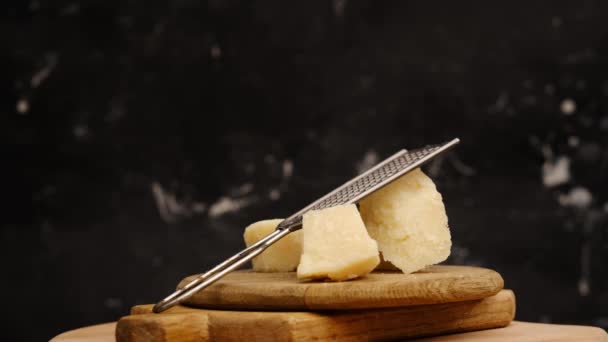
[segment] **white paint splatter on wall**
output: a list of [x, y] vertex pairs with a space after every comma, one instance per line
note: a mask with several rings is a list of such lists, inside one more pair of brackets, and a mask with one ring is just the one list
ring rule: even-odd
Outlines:
[[568, 139], [568, 144], [569, 146], [574, 148], [579, 146], [580, 142], [580, 139], [576, 136], [569, 136]]
[[542, 178], [543, 184], [547, 187], [554, 187], [567, 182], [570, 180], [570, 159], [565, 156], [560, 156], [553, 160], [547, 160], [543, 163], [542, 168]]
[[280, 199], [281, 195], [280, 190], [275, 188], [270, 190], [268, 196], [270, 200], [275, 201]]
[[591, 193], [588, 189], [578, 186], [571, 189], [567, 194], [563, 194], [559, 195], [558, 200], [561, 205], [568, 207], [585, 208], [590, 206], [592, 202], [593, 198]]
[[33, 75], [30, 81], [30, 85], [34, 89], [38, 87], [49, 77], [56, 66], [58, 61], [58, 55], [52, 52], [47, 54], [45, 58], [46, 60], [45, 66]]
[[30, 108], [29, 103], [26, 99], [21, 99], [17, 101], [16, 106], [16, 111], [20, 114], [24, 115], [28, 113]]
[[207, 207], [205, 203], [196, 201], [186, 202], [179, 202], [177, 199], [175, 194], [164, 189], [159, 182], [152, 182], [151, 187], [152, 193], [160, 216], [163, 221], [167, 223], [174, 223], [182, 217], [190, 217], [194, 214], [200, 214], [204, 213]]
[[282, 168], [283, 179], [288, 179], [293, 175], [294, 167], [293, 162], [289, 159], [287, 159], [283, 161]]
[[578, 289], [579, 295], [584, 297], [589, 295], [591, 291], [590, 285], [591, 267], [591, 245], [589, 239], [583, 243], [581, 248], [580, 263], [581, 264], [580, 277], [578, 283]]
[[379, 157], [378, 155], [375, 151], [371, 150], [366, 151], [366, 152], [361, 160], [357, 162], [355, 166], [356, 172], [358, 174], [362, 173], [375, 165], [379, 162]]
[[246, 182], [232, 190], [231, 192], [232, 196], [242, 196], [246, 195], [250, 193], [254, 190], [254, 186], [251, 182]]
[[576, 103], [574, 100], [567, 98], [569, 99], [564, 99], [560, 104], [560, 108], [561, 112], [565, 115], [571, 115], [575, 113], [577, 108]]
[[253, 199], [249, 198], [242, 198], [236, 199], [224, 196], [220, 198], [210, 206], [208, 214], [209, 214], [209, 217], [214, 218], [221, 216], [227, 213], [234, 212], [251, 204]]
[[461, 160], [454, 154], [448, 156], [448, 159], [455, 170], [461, 174], [461, 175], [469, 177], [474, 175], [476, 174], [476, 170], [472, 167], [466, 164]]

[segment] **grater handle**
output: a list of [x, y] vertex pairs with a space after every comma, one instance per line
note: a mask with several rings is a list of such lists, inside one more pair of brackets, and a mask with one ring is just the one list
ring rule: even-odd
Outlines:
[[236, 254], [207, 272], [199, 276], [187, 284], [182, 288], [177, 290], [158, 303], [153, 308], [153, 312], [159, 313], [172, 307], [189, 298], [199, 291], [209, 286], [228, 273], [237, 269], [261, 253], [274, 243], [293, 231], [290, 229], [275, 230], [275, 231], [253, 245]]

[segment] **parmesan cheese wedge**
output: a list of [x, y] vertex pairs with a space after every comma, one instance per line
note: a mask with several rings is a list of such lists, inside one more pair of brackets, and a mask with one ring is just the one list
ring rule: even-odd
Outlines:
[[338, 206], [316, 211], [309, 211], [303, 215], [303, 244], [301, 260], [297, 270], [297, 278], [302, 279], [320, 279], [327, 278], [338, 281], [356, 278], [371, 272], [379, 263], [379, 254], [376, 242], [370, 238], [355, 204]]
[[451, 247], [451, 239], [447, 216], [441, 195], [437, 190], [432, 180], [423, 173], [419, 168], [410, 172], [360, 201], [360, 211], [370, 236], [376, 240], [384, 259], [406, 273], [412, 273], [430, 265], [444, 261], [449, 256]]
[[[256, 257], [252, 259], [253, 270], [260, 272], [287, 272], [295, 270], [300, 262], [300, 256], [302, 252], [302, 231], [295, 231], [282, 238]], [[273, 219], [271, 220], [265, 220], [254, 223], [250, 225], [245, 229], [244, 238], [247, 247], [248, 247], [265, 237], [274, 231], [282, 219]]]

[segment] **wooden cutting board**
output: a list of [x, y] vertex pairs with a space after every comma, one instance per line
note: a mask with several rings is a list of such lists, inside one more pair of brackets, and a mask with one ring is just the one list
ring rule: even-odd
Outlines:
[[[497, 329], [489, 329], [478, 331], [457, 333], [435, 337], [424, 338], [414, 340], [421, 342], [446, 342], [459, 341], [494, 342], [510, 342], [514, 341], [523, 342], [571, 341], [604, 342], [608, 342], [608, 335], [605, 330], [597, 327], [587, 326], [546, 324], [514, 321], [506, 327]], [[73, 330], [67, 331], [53, 338], [50, 342], [116, 342], [115, 334], [117, 322], [107, 323], [80, 328]]]
[[[361, 279], [342, 282], [298, 281], [295, 272], [277, 273], [261, 273], [248, 270], [233, 272], [205, 290], [198, 293], [184, 303], [189, 306], [205, 308], [258, 310], [342, 310], [397, 307], [455, 302], [479, 299], [494, 295], [502, 289], [504, 283], [501, 275], [492, 270], [478, 267], [437, 265], [415, 273], [407, 275], [400, 272], [374, 272]], [[179, 283], [178, 288], [182, 287], [195, 276], [190, 276]]]
[[118, 342], [156, 341], [161, 342], [183, 341], [187, 342], [202, 341], [302, 341], [318, 340], [351, 341], [390, 340], [501, 327], [507, 326], [513, 319], [515, 312], [515, 300], [513, 292], [509, 290], [504, 290], [493, 296], [479, 300], [430, 305], [364, 310], [316, 312], [277, 312], [231, 311], [198, 309], [181, 306], [174, 307], [160, 314], [151, 313], [152, 305], [137, 306], [132, 309], [132, 315], [121, 318], [116, 326], [116, 338]]

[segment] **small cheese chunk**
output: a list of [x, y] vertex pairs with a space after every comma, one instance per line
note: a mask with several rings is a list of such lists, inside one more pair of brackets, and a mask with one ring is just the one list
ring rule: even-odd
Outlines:
[[359, 202], [361, 214], [369, 233], [377, 242], [384, 259], [388, 261], [406, 273], [411, 273], [430, 265], [444, 261], [450, 255], [451, 240], [447, 217], [441, 194], [437, 191], [433, 182], [420, 169], [416, 169], [401, 177], [385, 187], [371, 194]]
[[[295, 271], [300, 261], [300, 256], [302, 252], [302, 243], [301, 239], [302, 235], [302, 231], [295, 231], [282, 238], [252, 260], [253, 270], [261, 272], [284, 272]], [[274, 231], [282, 219], [274, 219], [272, 220], [265, 220], [254, 223], [250, 225], [245, 229], [244, 238], [246, 245], [250, 246], [268, 235]]]
[[379, 256], [377, 244], [368, 234], [355, 204], [332, 207], [316, 211], [309, 211], [303, 215], [303, 253], [297, 271], [297, 277], [301, 279], [310, 279], [327, 278], [338, 281], [356, 278], [371, 272], [379, 263]]

